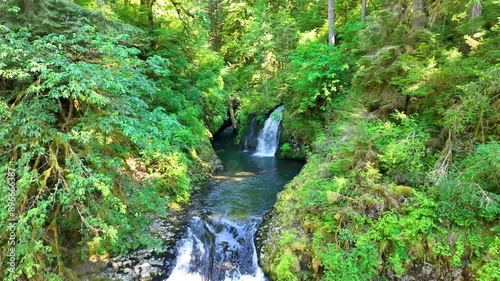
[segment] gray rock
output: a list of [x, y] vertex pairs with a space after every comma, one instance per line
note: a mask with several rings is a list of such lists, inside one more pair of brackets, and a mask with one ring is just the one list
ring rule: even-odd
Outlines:
[[126, 268], [122, 271], [126, 274], [132, 274], [133, 270], [132, 272], [132, 269], [128, 268]]
[[424, 263], [422, 267], [422, 273], [426, 275], [430, 275], [432, 272], [432, 265], [428, 263]]
[[160, 271], [160, 269], [156, 267], [150, 267], [148, 271], [152, 277], [157, 277], [159, 275]]
[[156, 266], [160, 267], [163, 266], [163, 260], [150, 259], [149, 262], [150, 265], [152, 266]]
[[149, 272], [143, 272], [140, 276], [140, 280], [143, 281], [148, 281], [152, 280], [152, 278]]
[[114, 270], [116, 270], [120, 267], [117, 262], [113, 262], [112, 261], [111, 266]]

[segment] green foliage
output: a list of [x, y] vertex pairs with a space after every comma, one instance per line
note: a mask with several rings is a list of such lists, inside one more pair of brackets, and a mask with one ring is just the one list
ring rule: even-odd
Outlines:
[[296, 281], [298, 280], [297, 276], [291, 271], [296, 271], [297, 263], [297, 259], [294, 255], [290, 254], [285, 254], [279, 258], [278, 259], [278, 264], [276, 268], [276, 273], [278, 277], [277, 281]]
[[498, 178], [500, 174], [500, 144], [496, 141], [493, 141], [477, 146], [475, 153], [467, 156], [461, 164], [460, 168], [464, 171], [459, 177], [462, 181], [468, 184], [472, 184], [479, 188], [498, 194], [500, 193], [500, 179]]
[[[473, 18], [470, 10], [478, 1], [424, 1], [425, 16], [419, 18], [413, 1], [376, 1], [369, 4], [366, 22], [359, 22], [360, 2], [336, 1], [337, 46], [326, 46], [326, 4], [319, 1], [219, 1], [220, 9], [213, 10], [194, 1], [118, 1], [76, 1], [81, 5], [103, 12], [91, 12], [71, 3], [56, 1], [6, 1], [0, 2], [0, 121], [0, 174], [15, 168], [19, 220], [16, 231], [20, 241], [15, 250], [20, 259], [17, 272], [0, 275], [9, 281], [21, 278], [37, 280], [71, 278], [62, 261], [62, 244], [85, 243], [89, 255], [122, 253], [160, 242], [144, 233], [151, 213], [166, 215], [168, 202], [188, 202], [192, 186], [203, 174], [197, 152], [226, 119], [229, 99], [236, 107], [236, 118], [244, 125], [255, 115], [259, 121], [280, 103], [285, 105], [283, 125], [286, 142], [280, 147], [283, 156], [292, 152], [291, 139], [311, 148], [305, 168], [282, 194], [275, 210], [282, 234], [273, 253], [267, 257], [267, 269], [276, 280], [373, 280], [391, 271], [401, 278], [411, 265], [429, 262], [445, 273], [467, 260], [479, 281], [498, 277], [499, 163], [499, 74], [500, 46], [499, 1], [482, 1], [481, 15]], [[6, 232], [7, 209], [0, 212], [0, 230]], [[9, 195], [5, 189], [0, 190], [0, 203], [6, 205]], [[76, 241], [59, 235], [63, 232], [77, 237]], [[103, 14], [129, 24], [108, 20]]]
[[280, 151], [282, 155], [286, 156], [287, 154], [291, 152], [292, 148], [290, 144], [289, 143], [285, 143], [280, 147]]
[[379, 125], [379, 131], [374, 140], [375, 147], [381, 150], [379, 157], [382, 166], [388, 175], [392, 175], [396, 181], [404, 182], [408, 181], [417, 182], [425, 177], [425, 173], [429, 171], [430, 165], [434, 164], [433, 158], [426, 154], [426, 149], [425, 144], [430, 138], [429, 134], [422, 129], [426, 128], [416, 123], [414, 118], [408, 116], [401, 112], [396, 111], [392, 116], [399, 125], [389, 121]]
[[478, 280], [489, 280], [496, 279], [500, 278], [500, 273], [498, 269], [500, 265], [500, 260], [498, 257], [500, 254], [500, 238], [497, 236], [494, 241], [489, 247], [487, 252], [486, 261], [485, 265], [481, 267], [478, 271]]
[[322, 241], [324, 237], [318, 233], [315, 232], [312, 243], [312, 247], [325, 270], [322, 280], [328, 281], [332, 280], [364, 280], [374, 278], [377, 273], [377, 267], [378, 263], [377, 258], [377, 250], [372, 244], [363, 242], [357, 243], [357, 245], [351, 249], [345, 250], [331, 243], [324, 247]]
[[[4, 125], [0, 131], [0, 170], [3, 175], [9, 168], [16, 171], [16, 208], [18, 212], [16, 256], [20, 258], [15, 272], [5, 271], [0, 274], [6, 280], [25, 278], [32, 280], [54, 280], [71, 278], [71, 273], [64, 267], [62, 245], [86, 245], [86, 255], [124, 254], [137, 248], [159, 246], [162, 242], [143, 231], [150, 223], [150, 215], [166, 216], [169, 202], [185, 203], [189, 200], [192, 184], [190, 171], [201, 160], [188, 156], [208, 135], [203, 122], [198, 119], [205, 109], [210, 117], [204, 122], [213, 129], [220, 125], [225, 111], [224, 95], [218, 72], [221, 66], [220, 60], [209, 53], [198, 55], [204, 62], [188, 75], [195, 75], [196, 85], [185, 94], [172, 95], [177, 89], [168, 85], [179, 78], [171, 59], [154, 54], [143, 59], [138, 58], [142, 51], [134, 47], [128, 34], [106, 35], [86, 24], [71, 34], [53, 33], [38, 35], [30, 33], [28, 29], [13, 29], [0, 24], [0, 80], [0, 100], [1, 120]], [[8, 214], [6, 209], [0, 213], [2, 232], [6, 233]], [[2, 188], [0, 203], [7, 205], [9, 194]], [[4, 236], [1, 243], [4, 250], [7, 244]], [[207, 103], [198, 105], [202, 95]], [[6, 184], [3, 176], [0, 183]]]
[[291, 63], [294, 68], [293, 72], [291, 88], [295, 90], [290, 94], [293, 98], [290, 103], [292, 114], [297, 113], [303, 113], [312, 109], [325, 111], [334, 96], [344, 89], [346, 80], [345, 78], [347, 66], [342, 52], [332, 50], [328, 45], [310, 42], [305, 45], [299, 45], [295, 53], [291, 58]]

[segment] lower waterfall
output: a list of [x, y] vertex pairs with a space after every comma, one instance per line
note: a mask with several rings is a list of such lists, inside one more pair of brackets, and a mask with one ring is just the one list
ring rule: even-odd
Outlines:
[[[254, 157], [250, 152], [242, 152], [230, 142], [223, 139], [213, 145], [224, 166], [224, 170], [214, 175], [208, 186], [203, 189], [193, 200], [193, 207], [190, 212], [184, 235], [177, 243], [177, 251], [174, 268], [166, 280], [171, 281], [264, 281], [268, 280], [259, 265], [254, 241], [256, 232], [261, 223], [265, 214], [271, 210], [277, 195], [283, 188], [300, 170], [303, 162], [279, 159], [272, 157]], [[233, 136], [228, 130], [227, 138]]]

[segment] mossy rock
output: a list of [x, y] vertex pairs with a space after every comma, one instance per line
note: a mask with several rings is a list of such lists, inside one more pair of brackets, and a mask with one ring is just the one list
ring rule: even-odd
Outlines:
[[401, 185], [397, 185], [395, 188], [394, 193], [397, 197], [409, 197], [413, 196], [413, 188], [408, 186]]

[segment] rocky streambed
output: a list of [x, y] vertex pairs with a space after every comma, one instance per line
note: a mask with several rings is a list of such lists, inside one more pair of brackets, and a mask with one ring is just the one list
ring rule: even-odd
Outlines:
[[138, 280], [142, 281], [159, 280], [164, 280], [172, 270], [176, 254], [176, 242], [181, 236], [184, 230], [183, 225], [185, 224], [186, 212], [171, 215], [168, 220], [154, 219], [148, 230], [153, 235], [160, 238], [164, 241], [164, 249], [145, 249], [137, 251], [127, 256], [111, 258], [107, 263], [104, 271], [100, 275], [108, 278], [112, 280], [122, 280], [127, 281]]
[[142, 249], [124, 256], [118, 257], [105, 258], [97, 260], [93, 259], [84, 262], [80, 262], [78, 258], [74, 258], [74, 262], [72, 268], [73, 273], [78, 280], [87, 281], [104, 281], [113, 280], [136, 281], [146, 281], [165, 280], [172, 270], [174, 266], [175, 258], [177, 254], [176, 243], [182, 235], [185, 229], [187, 211], [171, 212], [168, 219], [154, 218], [151, 224], [146, 231], [150, 232], [153, 236], [160, 238], [164, 243], [162, 249]]

